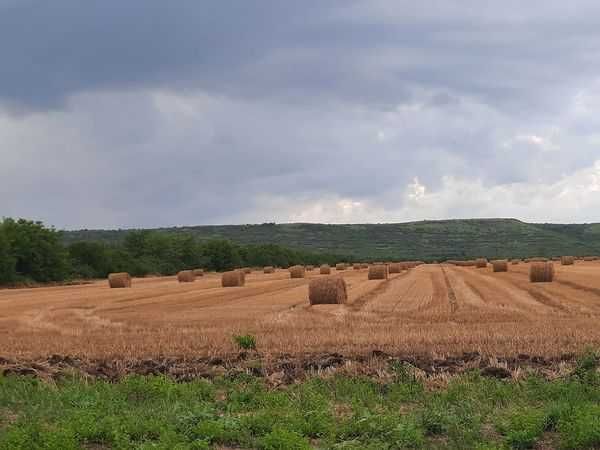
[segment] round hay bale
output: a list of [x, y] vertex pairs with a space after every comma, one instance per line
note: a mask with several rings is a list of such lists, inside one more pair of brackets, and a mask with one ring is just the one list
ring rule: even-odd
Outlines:
[[346, 264], [344, 263], [337, 263], [335, 267], [336, 271], [342, 271], [346, 270]]
[[355, 263], [354, 265], [353, 263], [353, 270], [360, 270], [361, 268], [361, 264], [359, 264]]
[[561, 265], [573, 265], [575, 260], [573, 256], [562, 256], [561, 259]]
[[554, 277], [554, 264], [551, 262], [533, 262], [530, 267], [529, 275], [531, 283], [542, 282], [552, 282]]
[[314, 266], [312, 265], [307, 265], [306, 267], [305, 265], [305, 269], [306, 271], [310, 271], [314, 270]]
[[245, 275], [246, 274], [250, 274], [252, 273], [252, 269], [250, 267], [246, 267], [242, 269]]
[[324, 304], [345, 304], [347, 301], [347, 288], [345, 280], [339, 276], [332, 276], [328, 277], [318, 278], [312, 280], [309, 284], [309, 301], [311, 305]]
[[475, 260], [475, 264], [476, 268], [486, 268], [488, 263], [487, 259], [483, 258], [479, 258]]
[[194, 282], [195, 280], [194, 270], [185, 270], [177, 273], [177, 279], [180, 283], [187, 282]]
[[304, 266], [298, 265], [296, 265], [289, 268], [290, 276], [292, 278], [304, 278], [305, 276], [305, 270]]
[[594, 261], [595, 259], [595, 257], [591, 256], [585, 256], [583, 259], [584, 261], [589, 262]]
[[542, 257], [532, 257], [534, 258], [529, 258], [529, 262], [547, 262], [548, 260], [548, 258]]
[[204, 270], [202, 269], [194, 269], [193, 272], [195, 277], [200, 277], [204, 276]]
[[388, 268], [385, 264], [382, 264], [378, 265], [373, 265], [369, 268], [368, 277], [369, 280], [376, 280], [387, 279], [388, 277]]
[[366, 263], [362, 263], [361, 265], [361, 269], [368, 269], [369, 265]]
[[389, 271], [390, 275], [392, 273], [401, 273], [403, 269], [403, 264], [399, 263], [393, 263], [388, 266]]
[[517, 259], [513, 259], [512, 261], [511, 259], [511, 264], [513, 265], [517, 265], [521, 262]]
[[265, 266], [263, 270], [264, 273], [266, 274], [270, 274], [275, 272], [275, 270], [273, 266]]
[[325, 264], [322, 264], [320, 268], [320, 274], [324, 275], [328, 275], [331, 273], [331, 269], [329, 265]]
[[245, 273], [241, 270], [234, 270], [232, 271], [224, 272], [222, 275], [222, 287], [235, 287], [244, 286], [245, 282]]
[[109, 288], [131, 288], [131, 277], [129, 273], [125, 272], [119, 273], [109, 273], [108, 277]]
[[506, 260], [495, 260], [491, 262], [493, 272], [507, 272], [508, 270], [508, 261]]

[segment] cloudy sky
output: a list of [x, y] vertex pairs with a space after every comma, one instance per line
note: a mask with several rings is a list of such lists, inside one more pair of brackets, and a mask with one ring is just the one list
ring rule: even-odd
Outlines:
[[532, 222], [600, 222], [600, 1], [556, 0], [507, 1], [395, 0], [107, 0], [95, 2], [76, 0], [0, 0], [0, 216], [36, 218], [65, 229], [267, 222], [395, 222], [439, 218], [514, 217]]

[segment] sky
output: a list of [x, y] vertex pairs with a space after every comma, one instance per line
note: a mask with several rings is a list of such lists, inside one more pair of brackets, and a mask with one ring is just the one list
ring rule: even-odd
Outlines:
[[600, 1], [368, 0], [141, 0], [89, 2], [78, 0], [0, 0], [0, 216], [36, 219], [64, 229], [282, 222], [372, 223], [455, 218], [510, 217], [537, 222], [600, 222]]

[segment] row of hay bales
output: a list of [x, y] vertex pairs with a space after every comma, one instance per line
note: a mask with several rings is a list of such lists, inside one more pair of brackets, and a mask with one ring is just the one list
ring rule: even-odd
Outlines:
[[[535, 261], [530, 260], [531, 264], [529, 268], [529, 278], [531, 283], [542, 282], [552, 282], [554, 278], [554, 263], [551, 261], [543, 261], [539, 258]], [[474, 266], [478, 268], [486, 268], [488, 264], [487, 260], [483, 258], [471, 261], [452, 261], [452, 263], [458, 266]], [[493, 272], [508, 272], [509, 261], [505, 259], [503, 260], [494, 260], [490, 261], [491, 267]], [[561, 257], [561, 264], [566, 265], [572, 265], [575, 258], [567, 256]], [[518, 260], [512, 260], [512, 264], [518, 264]]]
[[[600, 259], [599, 257], [591, 256], [582, 257], [568, 256], [563, 256], [559, 257], [554, 257], [550, 258], [542, 257], [534, 257], [522, 259], [516, 259], [506, 260], [511, 264], [515, 265], [522, 262], [527, 263], [542, 262], [546, 262], [550, 261], [559, 262], [563, 265], [571, 265], [575, 263], [575, 261], [596, 261]], [[479, 259], [463, 260], [458, 260], [450, 259], [445, 261], [445, 263], [457, 266], [469, 267], [474, 266], [480, 268], [486, 268], [488, 261], [484, 258], [477, 258]]]
[[[343, 304], [347, 302], [347, 288], [345, 280], [339, 276], [331, 276], [312, 280], [309, 285], [309, 301], [311, 305], [322, 304]], [[554, 275], [554, 266], [552, 262], [534, 262], [530, 268], [530, 282], [552, 282]], [[369, 267], [369, 279], [387, 279], [391, 265], [382, 264], [374, 264]], [[493, 272], [504, 272], [508, 271], [508, 260], [495, 260], [491, 262]], [[393, 270], [397, 270], [395, 266]]]
[[[132, 278], [130, 274], [126, 272], [122, 272], [118, 273], [110, 273], [108, 277], [109, 288], [130, 288], [132, 284]], [[178, 272], [176, 276], [178, 281], [181, 283], [190, 282], [194, 282], [197, 277], [201, 277], [205, 274], [203, 269], [195, 269], [193, 270], [185, 270]]]
[[[335, 275], [326, 277], [314, 279], [309, 284], [309, 301], [311, 305], [322, 304], [345, 304], [347, 301], [347, 288], [345, 280], [340, 276]], [[400, 263], [387, 263], [377, 262], [371, 265], [366, 264], [362, 264], [357, 268], [357, 264], [352, 265], [355, 270], [368, 268], [368, 280], [383, 280], [387, 279], [390, 273], [399, 273], [422, 264], [422, 261], [409, 261]], [[331, 268], [326, 265], [321, 266], [321, 274], [328, 275], [331, 273]]]
[[[377, 262], [371, 265], [364, 263], [351, 263], [353, 270], [368, 269], [368, 280], [375, 280], [387, 279], [390, 274], [399, 273], [425, 263], [421, 261], [407, 261], [405, 262], [393, 262], [389, 263]], [[554, 268], [547, 258], [536, 257], [523, 260], [528, 263], [532, 263], [530, 270], [530, 278], [531, 282], [544, 281], [552, 281], [554, 274]], [[245, 275], [252, 272], [251, 268], [243, 268], [222, 273], [222, 287], [244, 286], [245, 282]], [[108, 278], [110, 288], [126, 288], [131, 287], [131, 276], [127, 273], [111, 273]], [[487, 268], [488, 261], [485, 257], [472, 260], [447, 260], [446, 263], [464, 267]], [[176, 276], [180, 283], [193, 282], [196, 277], [204, 276], [204, 271], [200, 269], [180, 271]], [[289, 268], [290, 278], [304, 278], [306, 272], [314, 270], [314, 266], [309, 265], [305, 266], [297, 265]], [[599, 257], [583, 257], [563, 256], [559, 259], [562, 265], [572, 265], [576, 260], [595, 261]], [[493, 272], [507, 272], [509, 261], [505, 260], [490, 260]], [[319, 271], [320, 275], [330, 275], [332, 269], [328, 264], [320, 265]], [[345, 271], [349, 266], [345, 263], [337, 263], [335, 267], [336, 271]], [[265, 266], [262, 271], [266, 274], [274, 273], [276, 269], [272, 266]], [[514, 258], [509, 264], [519, 264], [520, 260]]]

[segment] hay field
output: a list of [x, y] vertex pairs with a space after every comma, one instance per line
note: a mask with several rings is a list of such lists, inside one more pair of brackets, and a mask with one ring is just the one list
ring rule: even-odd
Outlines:
[[259, 352], [272, 355], [329, 352], [361, 354], [377, 350], [395, 354], [426, 355], [441, 357], [473, 352], [502, 356], [533, 355], [556, 356], [582, 351], [587, 345], [600, 345], [600, 262], [579, 262], [572, 266], [557, 265], [554, 283], [531, 284], [528, 279], [529, 264], [510, 265], [508, 272], [493, 273], [490, 267], [483, 269], [445, 265], [425, 265], [397, 274], [391, 274], [387, 280], [367, 280], [367, 269], [338, 272], [348, 283], [348, 304], [308, 306], [308, 282], [321, 275], [318, 270], [306, 273], [306, 278], [291, 279], [288, 271], [278, 270], [270, 275], [255, 271], [247, 276], [244, 287], [222, 288], [219, 274], [207, 274], [192, 283], [178, 283], [175, 277], [134, 279], [132, 289], [110, 289], [106, 280], [89, 285], [11, 290], [0, 290], [0, 356], [31, 358], [46, 357], [53, 354], [101, 358], [144, 358], [174, 356], [224, 356], [238, 352], [231, 339], [234, 334], [252, 334], [257, 338]]

